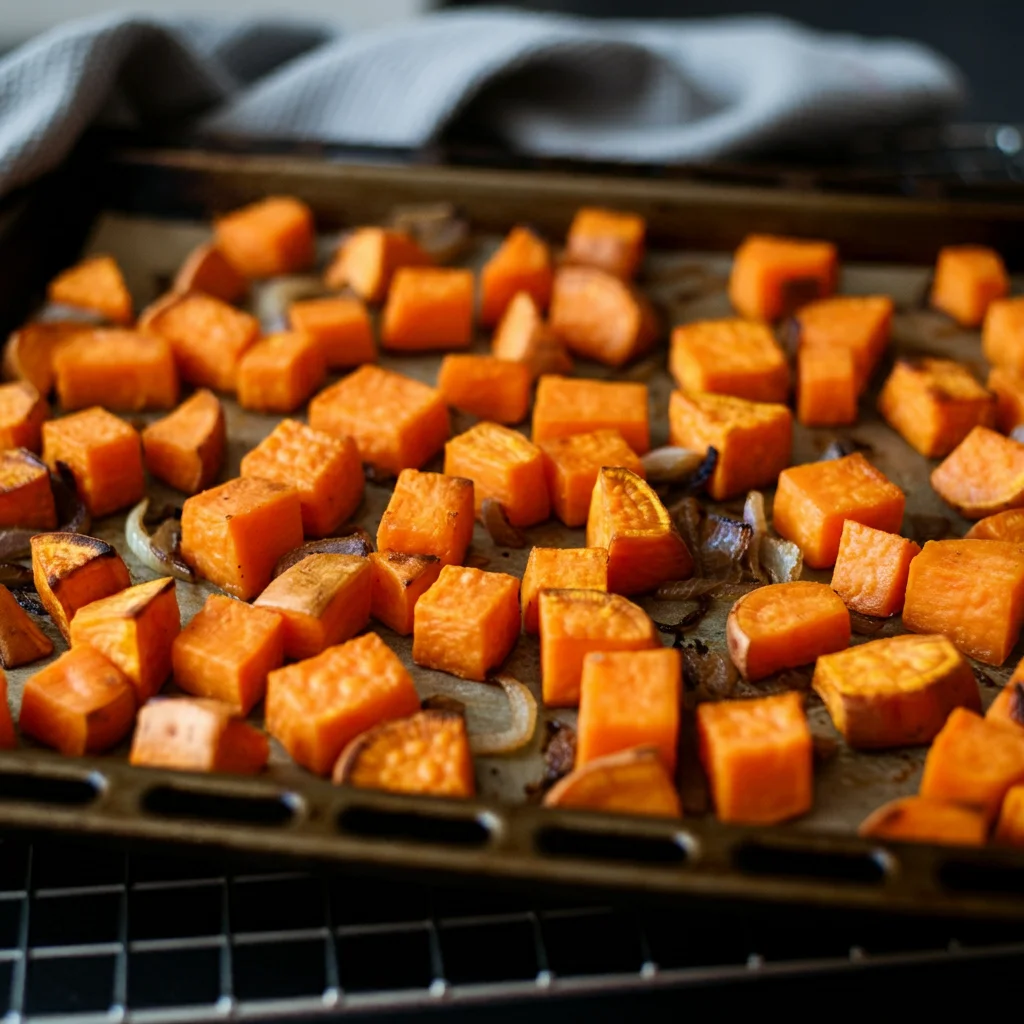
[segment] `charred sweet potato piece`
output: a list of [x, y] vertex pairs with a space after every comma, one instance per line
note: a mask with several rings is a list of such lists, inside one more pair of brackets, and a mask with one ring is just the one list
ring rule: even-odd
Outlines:
[[269, 743], [265, 734], [239, 718], [230, 706], [219, 701], [199, 698], [166, 698], [151, 701], [140, 709], [130, 754], [131, 765], [185, 771], [242, 774], [256, 774], [264, 768], [269, 756]]
[[1000, 432], [1008, 433], [1024, 422], [1024, 378], [1009, 370], [999, 366], [992, 366], [985, 386], [995, 397], [995, 426]]
[[0, 527], [18, 526], [43, 530], [54, 530], [57, 525], [57, 513], [48, 469], [42, 461], [29, 451], [22, 448], [10, 448], [0, 452]]
[[390, 500], [378, 526], [377, 545], [379, 550], [389, 550], [412, 555], [435, 555], [444, 566], [463, 563], [472, 538], [474, 519], [474, 486], [472, 481], [463, 477], [407, 469], [400, 473]]
[[709, 781], [717, 816], [721, 821], [745, 824], [772, 824], [796, 817], [810, 810], [813, 799], [813, 760], [812, 741], [799, 692], [789, 692], [763, 698], [702, 703], [696, 708], [700, 758]]
[[564, 345], [551, 328], [543, 321], [541, 313], [533, 297], [527, 293], [519, 292], [510, 302], [495, 332], [492, 342], [492, 353], [496, 358], [524, 363], [529, 369], [533, 380], [544, 374], [567, 374], [572, 371], [573, 361]]
[[767, 325], [731, 318], [695, 322], [676, 327], [672, 332], [669, 369], [678, 386], [687, 393], [708, 392], [729, 395], [754, 401], [785, 403], [790, 387], [789, 369], [784, 354]]
[[881, 639], [818, 657], [812, 686], [826, 704], [835, 727], [853, 749], [867, 749], [928, 744], [942, 727], [955, 706], [980, 711], [980, 696], [972, 669], [950, 641], [941, 636], [904, 635]]
[[89, 325], [77, 320], [28, 323], [11, 334], [4, 349], [3, 362], [4, 377], [14, 380], [23, 380], [34, 386], [41, 396], [46, 397], [54, 387], [53, 357], [64, 341], [90, 329]]
[[961, 651], [987, 664], [1002, 665], [1016, 643], [1024, 617], [1024, 546], [1002, 541], [962, 540], [928, 541], [910, 566], [903, 616], [904, 627], [914, 632], [942, 634], [950, 639]]
[[854, 357], [850, 350], [803, 347], [798, 352], [797, 385], [797, 417], [802, 424], [816, 427], [852, 424], [857, 421], [859, 384]]
[[284, 625], [280, 614], [221, 595], [209, 595], [202, 608], [181, 631], [172, 644], [172, 660], [175, 684], [187, 693], [221, 701], [245, 716], [264, 696], [268, 673], [282, 666], [284, 655]]
[[773, 485], [781, 471], [789, 464], [792, 444], [792, 414], [786, 406], [775, 403], [754, 402], [733, 396], [675, 391], [671, 394], [669, 408], [670, 440], [673, 445], [704, 452], [711, 446], [718, 452], [714, 472], [708, 485], [708, 492], [714, 500], [722, 501], [761, 487]]
[[982, 347], [985, 358], [994, 366], [1002, 368], [1017, 377], [1024, 376], [1024, 296], [1002, 298], [992, 301], [987, 308], [982, 329]]
[[682, 817], [682, 805], [669, 772], [655, 748], [643, 747], [617, 753], [592, 760], [559, 780], [544, 796], [544, 807], [673, 818]]
[[135, 692], [130, 682], [116, 666], [92, 647], [84, 644], [67, 652], [26, 681], [23, 692], [18, 726], [22, 733], [69, 756], [101, 753], [114, 746], [130, 731], [136, 712]]
[[216, 243], [232, 265], [246, 278], [264, 278], [305, 270], [314, 260], [314, 224], [312, 212], [304, 202], [289, 196], [271, 196], [227, 214], [215, 221]]
[[525, 363], [499, 359], [493, 356], [470, 354], [450, 354], [443, 359], [438, 375], [437, 386], [448, 405], [485, 419], [504, 424], [518, 424], [528, 416], [532, 381], [530, 369]]
[[564, 259], [567, 263], [595, 267], [624, 280], [633, 279], [643, 259], [646, 224], [642, 217], [621, 211], [585, 206], [577, 211], [569, 228]]
[[462, 269], [427, 267], [406, 267], [396, 271], [390, 287], [381, 325], [381, 342], [385, 348], [395, 351], [414, 351], [465, 348], [472, 342], [474, 302], [474, 279], [471, 271]]
[[334, 289], [349, 287], [366, 302], [379, 304], [386, 297], [393, 277], [397, 270], [404, 267], [428, 266], [433, 262], [428, 254], [405, 232], [377, 227], [366, 227], [357, 230], [343, 242], [325, 276], [327, 287]]
[[324, 356], [320, 345], [308, 336], [295, 332], [283, 332], [264, 337], [246, 351], [238, 364], [237, 391], [239, 404], [246, 409], [270, 413], [291, 413], [303, 405], [323, 384], [326, 374]]
[[65, 638], [70, 640], [70, 623], [79, 609], [88, 604], [123, 590], [131, 585], [128, 570], [117, 550], [101, 540], [77, 533], [39, 533], [31, 539], [32, 564], [34, 583], [41, 602]]
[[200, 292], [231, 304], [238, 302], [246, 295], [249, 286], [247, 280], [227, 258], [215, 242], [206, 242], [193, 249], [180, 267], [173, 284], [173, 291], [179, 293]]
[[23, 448], [39, 453], [42, 441], [42, 426], [49, 413], [46, 403], [32, 384], [22, 381], [0, 385], [0, 449]]
[[415, 606], [412, 656], [415, 663], [466, 678], [483, 681], [491, 671], [503, 663], [515, 645], [520, 632], [519, 579], [506, 573], [486, 572], [475, 568], [449, 565], [443, 567], [436, 582], [424, 593]]
[[812, 301], [830, 296], [835, 289], [838, 275], [838, 254], [832, 243], [764, 235], [749, 235], [735, 252], [729, 283], [729, 295], [732, 305], [739, 314], [747, 318], [773, 321]]
[[146, 426], [142, 433], [142, 443], [146, 468], [153, 476], [185, 494], [195, 494], [209, 487], [217, 477], [224, 460], [226, 441], [226, 427], [223, 407], [217, 396], [207, 389], [199, 389], [167, 416]]
[[555, 375], [544, 375], [538, 381], [532, 425], [532, 438], [535, 443], [606, 429], [616, 429], [638, 455], [646, 454], [650, 447], [648, 408], [648, 390], [645, 384], [630, 382], [566, 378]]
[[620, 595], [595, 590], [543, 589], [539, 595], [539, 622], [543, 699], [547, 706], [575, 706], [579, 701], [584, 659], [588, 653], [598, 651], [634, 651], [656, 649], [661, 646], [654, 624], [643, 609]]
[[309, 423], [311, 427], [336, 436], [349, 436], [355, 441], [362, 461], [396, 474], [406, 468], [419, 468], [442, 448], [450, 433], [448, 410], [440, 393], [427, 385], [376, 366], [366, 365], [321, 392], [309, 404]]
[[130, 324], [133, 318], [132, 302], [120, 269], [112, 256], [98, 255], [86, 259], [64, 271], [51, 281], [48, 288], [48, 298], [52, 302], [92, 311], [117, 324]]
[[1024, 445], [987, 428], [980, 426], [974, 428], [931, 474], [932, 488], [965, 518], [978, 519], [1014, 508], [1024, 507]]
[[522, 581], [521, 599], [523, 618], [523, 627], [526, 632], [536, 634], [539, 630], [539, 593], [545, 589], [558, 589], [608, 591], [608, 551], [603, 548], [549, 548], [533, 547], [528, 558]]
[[975, 522], [965, 535], [965, 539], [983, 539], [1007, 541], [1016, 544], [1024, 544], [1024, 508], [1009, 510], [986, 517]]
[[344, 644], [329, 648], [317, 656], [271, 672], [268, 678], [266, 706], [266, 729], [279, 740], [294, 760], [317, 774], [328, 775], [345, 746], [353, 739], [379, 723], [412, 715], [420, 709], [419, 699], [411, 678], [400, 660], [375, 633], [367, 633]]
[[303, 543], [301, 507], [298, 491], [282, 484], [256, 478], [240, 477], [187, 499], [183, 505], [181, 551], [184, 560], [202, 576], [237, 597], [247, 601], [261, 592], [270, 581], [275, 563], [281, 556]]
[[400, 635], [409, 635], [413, 632], [415, 606], [424, 593], [436, 582], [442, 567], [441, 559], [434, 555], [410, 554], [398, 551], [380, 550], [369, 555], [373, 573], [371, 603], [371, 615]]
[[[0, 585], [0, 661], [5, 669], [13, 669], [51, 655], [54, 645], [21, 607], [6, 586]], [[0, 710], [0, 720], [7, 704], [5, 700]], [[0, 721], [0, 733], [2, 731], [2, 721]]]
[[514, 297], [520, 293], [527, 293], [541, 309], [546, 309], [550, 300], [553, 280], [553, 272], [550, 250], [546, 243], [528, 228], [520, 226], [512, 229], [493, 256], [484, 264], [480, 274], [480, 322], [486, 326], [493, 326], [501, 320]]
[[499, 502], [509, 523], [516, 527], [529, 526], [546, 520], [550, 514], [550, 503], [541, 450], [521, 434], [506, 427], [485, 420], [445, 444], [444, 474], [472, 480], [475, 505], [478, 514], [486, 498], [493, 498]]
[[605, 467], [600, 470], [593, 492], [587, 523], [587, 546], [608, 550], [608, 590], [621, 594], [637, 594], [652, 590], [663, 582], [688, 578], [693, 572], [693, 558], [661, 500], [645, 480], [626, 469]]
[[916, 543], [900, 536], [863, 525], [852, 520], [843, 522], [843, 530], [831, 585], [849, 608], [862, 614], [879, 617], [886, 617], [899, 613], [903, 608], [911, 562], [922, 550]]
[[474, 766], [463, 716], [447, 711], [425, 710], [406, 718], [382, 723], [370, 729], [350, 742], [334, 767], [333, 780], [336, 784], [396, 792], [448, 797], [472, 797], [475, 792]]
[[958, 846], [983, 846], [987, 841], [988, 825], [985, 815], [974, 809], [943, 801], [912, 796], [894, 799], [873, 812], [859, 825], [858, 834], [865, 838], [903, 842], [927, 843]]
[[171, 651], [174, 640], [182, 628], [174, 578], [163, 578], [136, 585], [81, 607], [71, 620], [70, 639], [72, 645], [88, 644], [100, 652], [119, 668], [133, 685], [140, 705], [155, 695], [171, 673], [172, 665]]
[[863, 392], [888, 344], [893, 312], [893, 300], [888, 296], [871, 296], [834, 296], [802, 306], [795, 315], [800, 349], [822, 349], [832, 352], [843, 350], [849, 351], [854, 359], [857, 393]]
[[376, 361], [377, 355], [370, 320], [365, 305], [358, 298], [330, 297], [297, 301], [290, 305], [288, 315], [291, 329], [314, 340], [320, 348], [328, 369], [345, 369]]
[[930, 297], [931, 305], [949, 315], [963, 326], [970, 327], [981, 325], [990, 302], [1004, 297], [1009, 292], [1009, 280], [1001, 257], [994, 250], [981, 246], [959, 245], [943, 247], [939, 252]]

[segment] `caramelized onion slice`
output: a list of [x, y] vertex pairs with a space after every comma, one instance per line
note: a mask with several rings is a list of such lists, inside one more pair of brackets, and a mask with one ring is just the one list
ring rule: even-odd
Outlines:
[[511, 713], [511, 723], [506, 730], [469, 734], [470, 750], [476, 755], [494, 755], [511, 753], [527, 745], [533, 737], [536, 728], [537, 710], [536, 700], [528, 687], [513, 676], [505, 674], [494, 677], [493, 681], [503, 688], [507, 697]]
[[674, 446], [667, 446], [651, 450], [640, 458], [648, 483], [669, 482], [677, 482], [693, 474], [704, 460], [704, 455], [686, 448]]
[[147, 530], [144, 520], [149, 507], [149, 498], [144, 498], [128, 514], [125, 525], [125, 537], [127, 545], [136, 558], [152, 571], [188, 582], [196, 582], [196, 576], [191, 567], [180, 557], [180, 522], [175, 527], [176, 519], [167, 519], [152, 536]]
[[761, 560], [761, 545], [768, 532], [768, 527], [765, 509], [764, 495], [759, 491], [749, 491], [744, 505], [743, 516], [744, 522], [751, 526], [753, 532], [747, 552], [747, 567], [756, 580], [761, 583], [769, 583], [768, 573], [763, 568]]
[[481, 519], [492, 540], [497, 546], [516, 549], [524, 548], [527, 543], [525, 535], [518, 529], [509, 523], [504, 510], [499, 502], [493, 498], [484, 498], [481, 507]]
[[355, 527], [350, 533], [339, 536], [324, 538], [308, 542], [288, 552], [276, 562], [273, 572], [274, 579], [307, 557], [314, 554], [347, 554], [367, 557], [374, 549], [373, 542], [368, 532], [361, 527]]
[[771, 583], [782, 583], [798, 581], [801, 577], [803, 565], [803, 556], [798, 546], [790, 541], [772, 537], [764, 537], [760, 549], [761, 563], [768, 576]]

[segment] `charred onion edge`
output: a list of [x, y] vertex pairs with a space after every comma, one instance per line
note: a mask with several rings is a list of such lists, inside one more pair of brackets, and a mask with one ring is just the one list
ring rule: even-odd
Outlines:
[[882, 630], [886, 623], [887, 619], [865, 615], [850, 609], [849, 612], [852, 632], [857, 635], [868, 636], [872, 636], [877, 634]]
[[767, 573], [761, 563], [761, 545], [767, 535], [768, 529], [763, 492], [758, 491], [749, 491], [745, 501], [742, 520], [753, 528], [753, 535], [747, 550], [747, 565], [754, 578], [760, 583], [766, 584], [770, 581]]
[[1024, 725], [1024, 685], [1017, 683], [1011, 694], [1008, 707], [1008, 717], [1013, 721], [1019, 725]]
[[683, 631], [693, 627], [699, 623], [709, 611], [712, 598], [710, 593], [704, 593], [686, 600], [696, 603], [697, 607], [674, 623], [663, 622], [652, 617], [652, 621], [660, 632], [677, 635]]
[[469, 735], [470, 748], [473, 754], [486, 756], [510, 753], [520, 749], [530, 742], [535, 732], [537, 716], [537, 702], [527, 686], [513, 676], [504, 674], [493, 677], [492, 681], [502, 687], [508, 699], [512, 717], [510, 728], [499, 732], [488, 732]]
[[14, 562], [1, 562], [0, 567], [0, 584], [11, 590], [28, 589], [35, 591], [33, 572], [30, 568]]
[[716, 448], [709, 446], [701, 463], [683, 483], [687, 492], [694, 494], [704, 491], [715, 471], [718, 460], [718, 452]]
[[694, 473], [700, 466], [704, 458], [704, 454], [682, 447], [670, 445], [653, 449], [642, 456], [641, 460], [647, 481], [651, 483], [678, 481]]
[[36, 591], [25, 588], [12, 590], [12, 594], [19, 605], [26, 611], [37, 616], [44, 617], [48, 614], [37, 594]]
[[162, 555], [153, 549], [151, 542], [151, 535], [146, 531], [144, 520], [149, 504], [149, 498], [143, 498], [127, 515], [125, 525], [125, 537], [127, 545], [138, 560], [153, 571], [192, 583], [197, 579], [195, 572], [182, 561], [169, 554]]
[[361, 527], [354, 527], [349, 533], [306, 542], [281, 556], [275, 564], [271, 578], [275, 578], [312, 554], [345, 554], [366, 557], [374, 550], [373, 542], [368, 532]]
[[771, 583], [784, 583], [797, 581], [801, 578], [803, 567], [803, 556], [799, 547], [791, 541], [773, 537], [764, 537], [760, 546], [760, 556], [762, 564], [769, 577]]
[[496, 499], [488, 497], [483, 500], [481, 507], [481, 519], [493, 542], [500, 547], [519, 549], [526, 547], [527, 543], [525, 535], [509, 523], [504, 509]]

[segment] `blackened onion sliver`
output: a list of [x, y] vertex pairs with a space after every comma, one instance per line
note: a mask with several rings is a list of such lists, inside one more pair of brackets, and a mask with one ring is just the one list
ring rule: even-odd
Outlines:
[[691, 599], [696, 604], [696, 608], [673, 623], [664, 622], [651, 618], [659, 631], [668, 634], [678, 635], [682, 632], [699, 624], [711, 607], [711, 598], [707, 593]]
[[69, 466], [62, 461], [57, 461], [55, 471], [51, 475], [51, 487], [55, 502], [60, 532], [84, 533], [91, 528], [91, 517], [78, 492], [77, 483]]
[[5, 562], [0, 564], [0, 583], [11, 590], [26, 589], [35, 590], [33, 573], [31, 569], [18, 563]]
[[279, 559], [273, 570], [274, 579], [307, 557], [314, 554], [343, 554], [367, 557], [374, 549], [372, 538], [366, 530], [359, 526], [346, 535], [325, 538], [308, 542], [288, 552]]
[[12, 595], [20, 606], [26, 611], [37, 616], [45, 616], [47, 613], [35, 591], [30, 589], [25, 588], [12, 590]]
[[702, 462], [689, 478], [681, 482], [687, 493], [694, 494], [703, 492], [712, 478], [718, 462], [718, 452], [713, 446], [709, 446]]
[[493, 498], [484, 498], [481, 507], [481, 518], [486, 529], [493, 542], [500, 547], [519, 549], [526, 547], [527, 541], [523, 533], [509, 523], [505, 511], [499, 502]]

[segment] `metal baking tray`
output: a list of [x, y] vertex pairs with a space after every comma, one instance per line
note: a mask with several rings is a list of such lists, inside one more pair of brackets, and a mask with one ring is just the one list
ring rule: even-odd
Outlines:
[[[276, 749], [269, 772], [256, 779], [205, 777], [130, 768], [121, 750], [101, 759], [64, 759], [30, 745], [0, 755], [0, 826], [213, 847], [276, 857], [339, 861], [385, 871], [449, 873], [484, 881], [594, 888], [658, 900], [697, 895], [800, 901], [942, 913], [1024, 916], [1024, 858], [1002, 849], [964, 852], [921, 846], [884, 847], [855, 838], [856, 825], [881, 802], [916, 791], [924, 749], [858, 755], [843, 747], [816, 771], [814, 811], [793, 824], [770, 829], [726, 828], [707, 813], [698, 786], [683, 788], [688, 814], [681, 823], [542, 810], [527, 792], [542, 776], [542, 723], [529, 749], [515, 756], [477, 759], [478, 800], [451, 802], [338, 788], [307, 774]], [[620, 178], [333, 163], [321, 159], [176, 150], [106, 151], [86, 148], [55, 175], [7, 203], [0, 223], [0, 328], [9, 328], [37, 307], [47, 278], [84, 251], [109, 251], [121, 262], [138, 308], [161, 293], [189, 248], [207, 235], [210, 216], [266, 194], [291, 192], [313, 205], [329, 251], [332, 231], [380, 219], [397, 204], [441, 200], [457, 202], [476, 229], [463, 262], [478, 267], [513, 223], [530, 221], [558, 242], [576, 206], [596, 202], [636, 210], [649, 218], [652, 245], [643, 284], [672, 324], [729, 313], [725, 283], [731, 249], [750, 229], [831, 237], [845, 255], [841, 291], [891, 293], [898, 304], [892, 351], [951, 355], [983, 370], [977, 334], [961, 332], [922, 304], [935, 250], [943, 242], [973, 240], [999, 245], [1014, 264], [1022, 255], [1021, 208], [814, 195]], [[931, 464], [913, 452], [876, 417], [873, 391], [863, 398], [860, 423], [846, 432], [870, 448], [872, 461], [907, 492], [908, 527], [919, 517], [948, 516], [955, 534], [966, 529], [927, 486]], [[623, 372], [650, 385], [653, 444], [665, 443], [670, 386], [664, 348]], [[237, 473], [239, 459], [277, 422], [228, 403], [229, 454], [224, 478]], [[462, 695], [480, 687], [412, 664], [409, 641], [379, 630], [410, 668], [421, 695]], [[471, 551], [477, 563], [521, 575], [528, 550], [498, 549], [478, 524]], [[536, 639], [523, 636], [506, 667], [539, 692]], [[584, 533], [551, 522], [526, 531], [530, 545], [578, 546]], [[815, 459], [837, 432], [796, 428], [793, 462]], [[718, 603], [688, 637], [722, 650], [726, 604]], [[390, 487], [368, 482], [365, 502], [354, 521], [374, 533]], [[381, 363], [433, 383], [439, 356], [384, 357]], [[207, 584], [178, 584], [183, 617], [191, 617], [212, 590]], [[1021, 651], [1001, 669], [980, 672], [983, 701], [992, 700]], [[280, 283], [259, 290], [254, 301], [269, 330], [278, 326], [272, 292]], [[815, 734], [835, 737], [825, 709], [812, 693], [807, 708]], [[124, 549], [122, 516], [96, 524], [96, 534]], [[24, 681], [39, 665], [7, 675], [15, 712]], [[643, 598], [656, 619], [672, 621], [672, 606]], [[484, 713], [500, 718], [503, 698], [497, 689]], [[152, 484], [148, 493], [158, 501], [181, 498]], [[572, 724], [574, 714], [560, 709], [541, 716]], [[582, 363], [583, 375], [607, 376], [608, 370]], [[771, 692], [772, 680], [739, 692]], [[127, 555], [134, 577], [151, 576]], [[454, 433], [473, 422], [455, 413]]]

